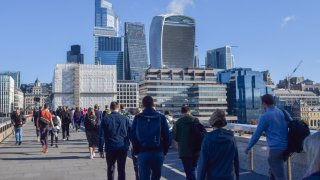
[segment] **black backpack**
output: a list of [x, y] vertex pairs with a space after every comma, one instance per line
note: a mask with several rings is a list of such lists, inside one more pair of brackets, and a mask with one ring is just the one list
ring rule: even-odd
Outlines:
[[97, 123], [95, 117], [96, 116], [88, 116], [85, 121], [85, 127], [87, 131], [97, 130]]
[[306, 137], [310, 135], [310, 130], [308, 126], [304, 121], [300, 120], [291, 120], [285, 110], [282, 110], [284, 114], [285, 118], [285, 119], [288, 123], [288, 130], [289, 128], [288, 135], [288, 147], [284, 154], [285, 158], [286, 159], [294, 153], [301, 153], [303, 150], [303, 142]]
[[191, 124], [190, 141], [189, 141], [192, 153], [194, 154], [198, 154], [200, 152], [203, 139], [204, 139], [205, 135], [207, 132], [205, 128], [199, 121], [197, 118], [194, 118]]

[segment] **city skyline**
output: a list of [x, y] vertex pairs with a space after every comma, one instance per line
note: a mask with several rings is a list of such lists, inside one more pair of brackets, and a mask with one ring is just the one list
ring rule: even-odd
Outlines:
[[[120, 34], [123, 35], [124, 22], [140, 22], [145, 24], [147, 39], [149, 35], [149, 29], [153, 17], [174, 10], [184, 10], [184, 14], [195, 19], [197, 26], [196, 43], [199, 47], [200, 64], [204, 65], [205, 51], [227, 45], [236, 45], [240, 48], [234, 48], [233, 53], [236, 60], [236, 67], [251, 68], [258, 71], [269, 70], [275, 82], [283, 78], [293, 70], [300, 60], [304, 61], [295, 76], [304, 76], [320, 83], [320, 77], [316, 76], [317, 66], [320, 62], [320, 55], [316, 53], [318, 49], [317, 44], [319, 40], [320, 25], [317, 20], [319, 13], [317, 9], [320, 3], [315, 1], [293, 3], [289, 1], [256, 2], [252, 1], [246, 4], [239, 2], [214, 2], [206, 0], [195, 1], [187, 7], [175, 7], [171, 5], [169, 0], [158, 2], [151, 2], [146, 0], [126, 1], [122, 0], [116, 1], [112, 0], [113, 7], [120, 19]], [[21, 71], [22, 83], [32, 82], [37, 76], [43, 82], [51, 82], [55, 63], [65, 63], [65, 51], [73, 44], [81, 45], [87, 63], [94, 64], [94, 41], [92, 29], [94, 22], [94, 2], [89, 1], [81, 2], [73, 0], [67, 1], [58, 0], [53, 2], [40, 3], [38, 1], [14, 3], [10, 1], [1, 1], [0, 12], [1, 24], [2, 28], [0, 35], [1, 40], [0, 45], [0, 61], [2, 62], [1, 71]], [[41, 68], [42, 62], [46, 62], [46, 68]], [[26, 67], [31, 68], [26, 71]]]

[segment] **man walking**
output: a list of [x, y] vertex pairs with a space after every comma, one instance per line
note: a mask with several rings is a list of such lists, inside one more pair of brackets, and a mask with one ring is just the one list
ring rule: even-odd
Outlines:
[[194, 180], [196, 179], [195, 172], [199, 155], [199, 152], [193, 152], [192, 149], [193, 144], [191, 142], [191, 130], [193, 121], [198, 121], [196, 122], [200, 123], [198, 119], [192, 116], [191, 113], [190, 109], [188, 106], [183, 106], [181, 109], [181, 113], [184, 115], [175, 123], [173, 133], [174, 138], [178, 145], [179, 156], [182, 161], [183, 165], [186, 175], [186, 179], [189, 180]]
[[16, 111], [12, 113], [11, 118], [12, 122], [14, 127], [16, 140], [16, 144], [21, 145], [22, 141], [22, 134], [23, 130], [22, 127], [24, 123], [25, 125], [26, 120], [20, 112], [20, 109], [18, 108], [16, 108]]
[[[105, 140], [105, 147], [107, 166], [107, 172], [108, 180], [114, 180], [115, 163], [117, 162], [118, 176], [118, 180], [125, 180], [125, 167], [127, 155], [127, 152], [129, 148], [129, 141], [130, 123], [128, 118], [124, 116], [119, 113], [120, 109], [120, 106], [118, 102], [113, 102], [110, 104], [111, 114], [102, 119], [100, 127], [100, 131], [99, 136]], [[104, 156], [103, 151], [103, 144], [101, 141], [99, 144], [99, 150], [101, 158], [105, 157]]]
[[71, 121], [70, 113], [68, 111], [67, 107], [64, 107], [64, 108], [61, 114], [62, 115], [61, 120], [62, 118], [62, 132], [63, 140], [69, 140], [69, 128]]
[[[283, 111], [274, 106], [274, 102], [273, 95], [267, 94], [261, 97], [263, 107], [264, 107], [265, 111], [260, 117], [258, 126], [246, 148], [246, 154], [248, 154], [250, 150], [259, 139], [263, 132], [265, 132], [269, 149], [269, 154], [268, 161], [269, 167], [270, 179], [275, 180], [285, 180], [284, 163], [284, 153], [287, 148], [288, 140], [288, 126]], [[291, 118], [289, 114], [286, 111], [285, 113]]]
[[132, 126], [131, 134], [131, 138], [132, 144], [134, 151], [138, 156], [138, 163], [139, 175], [141, 180], [148, 180], [150, 179], [155, 180], [159, 180], [161, 177], [161, 169], [163, 164], [164, 158], [168, 151], [169, 147], [169, 130], [167, 121], [164, 115], [157, 112], [154, 108], [154, 101], [151, 96], [147, 96], [143, 98], [142, 102], [144, 109], [142, 113], [135, 116]]

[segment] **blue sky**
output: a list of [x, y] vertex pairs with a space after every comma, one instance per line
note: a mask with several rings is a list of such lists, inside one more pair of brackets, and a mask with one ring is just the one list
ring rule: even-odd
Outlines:
[[[196, 40], [199, 47], [201, 64], [204, 64], [206, 50], [227, 45], [235, 45], [240, 47], [233, 49], [237, 67], [250, 67], [256, 70], [270, 70], [275, 81], [281, 79], [292, 71], [300, 60], [304, 61], [295, 75], [303, 75], [307, 78], [320, 82], [320, 77], [318, 73], [320, 64], [320, 1], [315, 0], [301, 1], [284, 0], [280, 1], [276, 0], [263, 1], [249, 0], [176, 0], [178, 2], [186, 2], [186, 6], [181, 6], [185, 15], [194, 17], [196, 21]], [[55, 63], [66, 63], [66, 53], [72, 44], [80, 44], [85, 55], [85, 63], [92, 64], [94, 60], [93, 36], [94, 16], [94, 0], [19, 0], [15, 1], [9, 0], [1, 0], [0, 5], [0, 70], [20, 70], [22, 74], [22, 83], [34, 82], [37, 77], [43, 82], [51, 82]], [[121, 20], [122, 28], [124, 22], [143, 22], [146, 26], [147, 37], [152, 17], [169, 11], [170, 0], [109, 0], [113, 3], [114, 8]]]

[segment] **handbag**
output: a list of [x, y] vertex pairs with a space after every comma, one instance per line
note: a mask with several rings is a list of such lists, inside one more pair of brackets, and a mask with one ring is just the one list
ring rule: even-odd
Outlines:
[[46, 119], [42, 117], [40, 117], [40, 123], [44, 125], [49, 125], [49, 120]]

